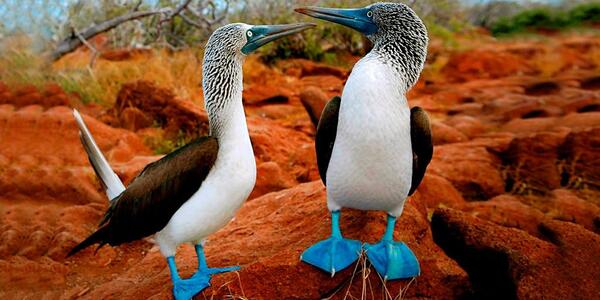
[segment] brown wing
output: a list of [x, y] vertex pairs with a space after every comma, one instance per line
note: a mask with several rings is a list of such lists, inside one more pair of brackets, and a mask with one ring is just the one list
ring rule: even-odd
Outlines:
[[433, 152], [433, 146], [430, 122], [426, 113], [421, 107], [415, 107], [411, 109], [411, 139], [413, 155], [413, 171], [411, 188], [409, 192], [409, 196], [413, 194], [423, 179], [427, 167], [431, 160]]
[[69, 255], [73, 254], [86, 247], [95, 243], [115, 245], [136, 240], [155, 233], [165, 227], [173, 215], [200, 187], [216, 160], [218, 149], [217, 139], [213, 137], [203, 137], [169, 154], [156, 162], [149, 164], [111, 204], [102, 221], [98, 230], [72, 250]]
[[336, 136], [337, 130], [338, 118], [341, 101], [340, 97], [336, 96], [329, 101], [323, 110], [317, 128], [315, 140], [315, 144], [317, 160], [320, 176], [324, 184], [326, 185], [326, 176], [328, 167]]

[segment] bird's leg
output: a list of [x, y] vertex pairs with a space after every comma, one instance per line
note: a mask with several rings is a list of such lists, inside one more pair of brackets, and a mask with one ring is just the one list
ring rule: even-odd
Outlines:
[[186, 300], [190, 299], [210, 285], [210, 277], [206, 275], [196, 273], [191, 278], [187, 279], [181, 279], [178, 273], [176, 265], [174, 256], [168, 256], [167, 260], [170, 271], [173, 284], [173, 295], [176, 300]]
[[308, 248], [301, 256], [301, 260], [329, 273], [333, 277], [337, 271], [343, 270], [357, 260], [362, 250], [362, 244], [358, 241], [343, 238], [339, 225], [340, 211], [332, 211], [332, 232], [330, 238], [321, 241]]
[[397, 218], [391, 215], [388, 215], [387, 220], [386, 230], [383, 237], [382, 236], [382, 241], [386, 241], [390, 242], [393, 241], [393, 232], [394, 234], [396, 220]]
[[376, 244], [365, 244], [366, 253], [369, 260], [376, 270], [385, 280], [389, 280], [414, 277], [420, 275], [420, 269], [419, 264], [415, 256], [405, 243], [401, 242], [394, 242], [393, 235], [396, 221], [396, 217], [388, 214], [386, 230], [380, 242]]
[[171, 276], [172, 281], [174, 282], [181, 279], [178, 273], [176, 265], [174, 256], [169, 256], [167, 259], [168, 264]]
[[332, 237], [334, 238], [343, 239], [343, 237], [341, 233], [339, 222], [340, 216], [340, 212], [339, 210], [337, 211], [332, 212], [332, 225], [331, 223], [332, 231]]
[[203, 247], [201, 243], [199, 243], [195, 245], [195, 246], [198, 262], [198, 273], [209, 275], [209, 276], [215, 274], [239, 270], [240, 268], [239, 266], [235, 266], [222, 268], [209, 268], [206, 261], [206, 257], [205, 256]]
[[200, 243], [195, 245], [195, 250], [197, 255], [198, 265], [198, 270], [201, 271], [208, 271], [208, 268], [202, 244], [201, 245]]

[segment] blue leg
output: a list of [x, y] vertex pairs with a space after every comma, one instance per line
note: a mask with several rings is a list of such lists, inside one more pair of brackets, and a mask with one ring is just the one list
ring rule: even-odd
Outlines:
[[176, 300], [186, 300], [190, 299], [210, 285], [210, 276], [201, 273], [197, 273], [188, 279], [181, 279], [177, 271], [174, 257], [170, 255], [167, 260], [169, 267], [173, 284], [173, 295]]
[[194, 246], [196, 247], [195, 248], [198, 260], [198, 269], [197, 274], [200, 273], [210, 276], [214, 274], [235, 271], [239, 270], [240, 268], [239, 266], [235, 266], [223, 268], [208, 268], [204, 252], [202, 244], [198, 244]]
[[331, 274], [332, 278], [334, 276], [336, 271], [342, 270], [349, 266], [358, 259], [362, 250], [362, 246], [359, 241], [346, 239], [342, 237], [339, 225], [339, 221], [340, 211], [334, 211], [332, 214], [332, 234], [330, 238], [317, 243], [305, 250], [301, 256], [301, 260]]
[[366, 253], [369, 260], [379, 274], [386, 280], [390, 280], [414, 277], [420, 275], [420, 269], [419, 264], [415, 256], [405, 243], [393, 241], [393, 235], [396, 218], [388, 214], [387, 226], [386, 231], [382, 239], [379, 243], [373, 245], [369, 244], [365, 244]]

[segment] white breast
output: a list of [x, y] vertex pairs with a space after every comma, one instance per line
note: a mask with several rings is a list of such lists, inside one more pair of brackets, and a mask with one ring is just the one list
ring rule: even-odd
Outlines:
[[165, 228], [156, 234], [156, 239], [160, 246], [161, 252], [166, 256], [174, 255], [178, 244], [186, 242], [199, 243], [209, 235], [224, 227], [232, 218], [247, 198], [255, 185], [256, 177], [256, 164], [240, 100], [239, 108], [236, 108], [231, 119], [231, 123], [227, 124], [227, 134], [219, 139], [219, 151], [217, 160], [198, 191], [175, 213]]
[[336, 139], [327, 173], [328, 206], [332, 211], [344, 207], [348, 207], [366, 210], [380, 210], [387, 211], [393, 215], [400, 215], [411, 184], [412, 176], [412, 152], [410, 134], [410, 112], [402, 86], [399, 75], [390, 68], [373, 57], [367, 56], [356, 64], [346, 84], [342, 96]]

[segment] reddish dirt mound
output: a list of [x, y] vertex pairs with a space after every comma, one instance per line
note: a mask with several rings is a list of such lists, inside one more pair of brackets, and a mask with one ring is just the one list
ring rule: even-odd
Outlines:
[[[402, 291], [402, 299], [562, 299], [576, 297], [593, 300], [599, 288], [600, 218], [600, 90], [596, 87], [598, 74], [587, 66], [600, 45], [591, 38], [545, 44], [526, 42], [516, 45], [470, 51], [455, 55], [443, 71], [444, 81], [422, 81], [409, 103], [427, 108], [433, 121], [433, 132], [436, 145], [433, 160], [421, 185], [409, 201], [397, 227], [396, 238], [405, 240], [421, 261], [422, 275], [413, 281], [388, 282], [385, 288], [395, 297]], [[94, 229], [107, 204], [82, 149], [68, 108], [44, 103], [52, 95], [64, 95], [55, 87], [42, 92], [27, 87], [18, 92], [0, 84], [0, 107], [0, 268], [0, 298], [65, 298], [110, 299], [133, 298], [170, 299], [171, 287], [166, 263], [149, 239], [114, 248], [90, 249], [65, 260], [65, 253]], [[303, 249], [330, 234], [324, 189], [318, 178], [313, 145], [314, 123], [325, 101], [341, 93], [347, 71], [302, 61], [289, 61], [272, 68], [251, 59], [246, 64], [246, 96], [256, 97], [245, 109], [257, 162], [258, 180], [251, 197], [228, 226], [211, 237], [206, 249], [211, 266], [241, 264], [241, 272], [215, 276], [212, 287], [204, 292], [205, 298], [302, 299], [360, 297], [363, 292], [382, 299], [383, 287], [375, 272], [362, 262], [331, 277], [297, 260]], [[176, 99], [171, 92], [145, 81], [125, 85], [114, 109], [95, 119], [86, 117], [89, 127], [119, 175], [128, 181], [147, 163], [156, 159], [142, 143], [139, 136], [151, 136], [158, 129], [177, 134], [181, 131], [206, 132], [206, 113], [195, 103]], [[374, 242], [383, 234], [385, 216], [381, 213], [343, 210], [342, 229], [348, 237]], [[191, 275], [197, 263], [192, 247], [182, 245], [177, 260], [184, 276]], [[539, 59], [556, 51], [566, 61], [559, 66], [541, 64]], [[269, 94], [287, 96], [287, 101], [265, 101]], [[95, 113], [99, 108], [81, 107]], [[8, 102], [4, 99], [18, 99], [22, 102]], [[123, 128], [115, 129], [99, 121]], [[39, 100], [40, 105], [26, 105]]]
[[594, 299], [600, 286], [600, 261], [597, 256], [600, 251], [600, 237], [580, 226], [556, 221], [545, 221], [538, 226], [543, 239], [533, 237], [522, 231], [493, 225], [482, 220], [451, 209], [437, 209], [433, 215], [432, 226], [434, 239], [449, 255], [457, 260], [469, 274], [477, 297], [485, 299], [569, 299], [575, 295], [582, 299]]
[[[216, 266], [238, 264], [244, 266], [238, 275], [234, 273], [216, 276], [213, 280], [213, 288], [204, 291], [205, 296], [219, 299], [235, 296], [243, 296], [249, 299], [284, 299], [295, 298], [314, 299], [333, 294], [335, 299], [342, 299], [346, 293], [357, 296], [363, 292], [362, 268], [358, 268], [353, 279], [354, 268], [345, 269], [333, 278], [299, 261], [299, 254], [313, 243], [328, 236], [330, 219], [325, 205], [325, 191], [319, 181], [300, 185], [288, 190], [263, 196], [248, 203], [241, 209], [234, 221], [208, 241], [206, 248], [209, 264]], [[138, 298], [169, 298], [171, 291], [170, 279], [164, 258], [155, 250], [149, 250], [147, 243], [137, 243], [128, 246], [101, 250], [95, 257], [91, 248], [64, 262], [55, 264], [61, 267], [62, 279], [45, 288], [38, 287], [36, 295], [50, 294], [56, 297], [72, 294], [80, 294], [89, 299]], [[397, 227], [396, 238], [404, 240], [421, 259], [422, 276], [413, 281], [397, 281], [387, 284], [387, 289], [396, 296], [399, 290], [410, 285], [404, 295], [409, 298], [427, 297], [440, 298], [448, 297], [455, 298], [470, 294], [470, 285], [466, 274], [434, 244], [424, 209], [409, 202]], [[348, 211], [342, 215], [342, 230], [348, 237], [370, 242], [376, 242], [384, 232], [385, 214]], [[192, 247], [182, 246], [179, 252], [177, 263], [184, 276], [188, 276], [197, 265]], [[366, 279], [371, 287], [366, 292], [382, 297], [382, 282], [372, 270], [365, 269]], [[85, 277], [95, 272], [102, 271], [113, 276]], [[92, 226], [97, 220], [98, 216], [87, 221]]]
[[109, 50], [101, 51], [100, 58], [111, 61], [123, 61], [137, 59], [142, 59], [146, 57], [150, 54], [152, 50], [146, 49], [107, 49]]
[[0, 83], [0, 105], [5, 104], [9, 104], [18, 108], [31, 105], [39, 105], [45, 108], [48, 108], [56, 106], [68, 106], [73, 103], [71, 102], [78, 103], [78, 101], [73, 100], [74, 96], [67, 95], [61, 87], [55, 84], [49, 84], [41, 91], [34, 86], [30, 85], [18, 88], [11, 92], [4, 84]]
[[515, 74], [529, 74], [534, 71], [528, 64], [526, 60], [510, 53], [506, 52], [498, 52], [487, 50], [473, 50], [453, 55], [441, 71], [449, 78], [456, 81], [463, 81], [481, 79], [487, 79], [503, 77]]
[[319, 178], [316, 162], [316, 155], [314, 151], [314, 142], [311, 137], [303, 133], [280, 126], [273, 121], [254, 118], [249, 118], [248, 121], [250, 135], [258, 168], [256, 185], [250, 197], [252, 198], [270, 192], [288, 188], [303, 182], [313, 181]]
[[296, 77], [316, 76], [325, 75], [331, 75], [340, 78], [344, 78], [348, 76], [348, 71], [342, 68], [334, 67], [304, 59], [291, 59], [289, 60], [281, 61], [278, 66], [284, 70], [288, 74], [292, 75]]
[[[53, 286], [66, 284], [66, 275], [74, 269], [63, 263], [66, 252], [91, 230], [108, 202], [102, 191], [79, 140], [77, 128], [70, 109], [60, 106], [45, 110], [40, 106], [28, 106], [18, 109], [9, 105], [0, 105], [0, 141], [4, 141], [0, 150], [0, 264], [4, 275], [0, 276], [1, 298], [23, 298], [32, 294], [31, 287], [35, 286], [39, 297], [57, 298], [66, 293], [64, 289], [56, 291]], [[128, 179], [140, 170], [127, 170], [128, 162], [138, 155], [148, 155], [149, 151], [134, 133], [112, 128], [86, 116], [86, 121], [99, 146], [124, 179]], [[106, 261], [101, 254], [91, 265], [100, 266]]]
[[117, 100], [113, 110], [107, 114], [116, 117], [113, 125], [125, 128], [133, 131], [151, 126], [158, 125], [164, 129], [166, 137], [172, 139], [177, 138], [181, 131], [194, 135], [206, 135], [208, 132], [208, 119], [206, 114], [199, 106], [195, 105], [191, 102], [177, 99], [171, 90], [159, 87], [153, 83], [148, 81], [137, 81], [123, 85], [117, 96]]

